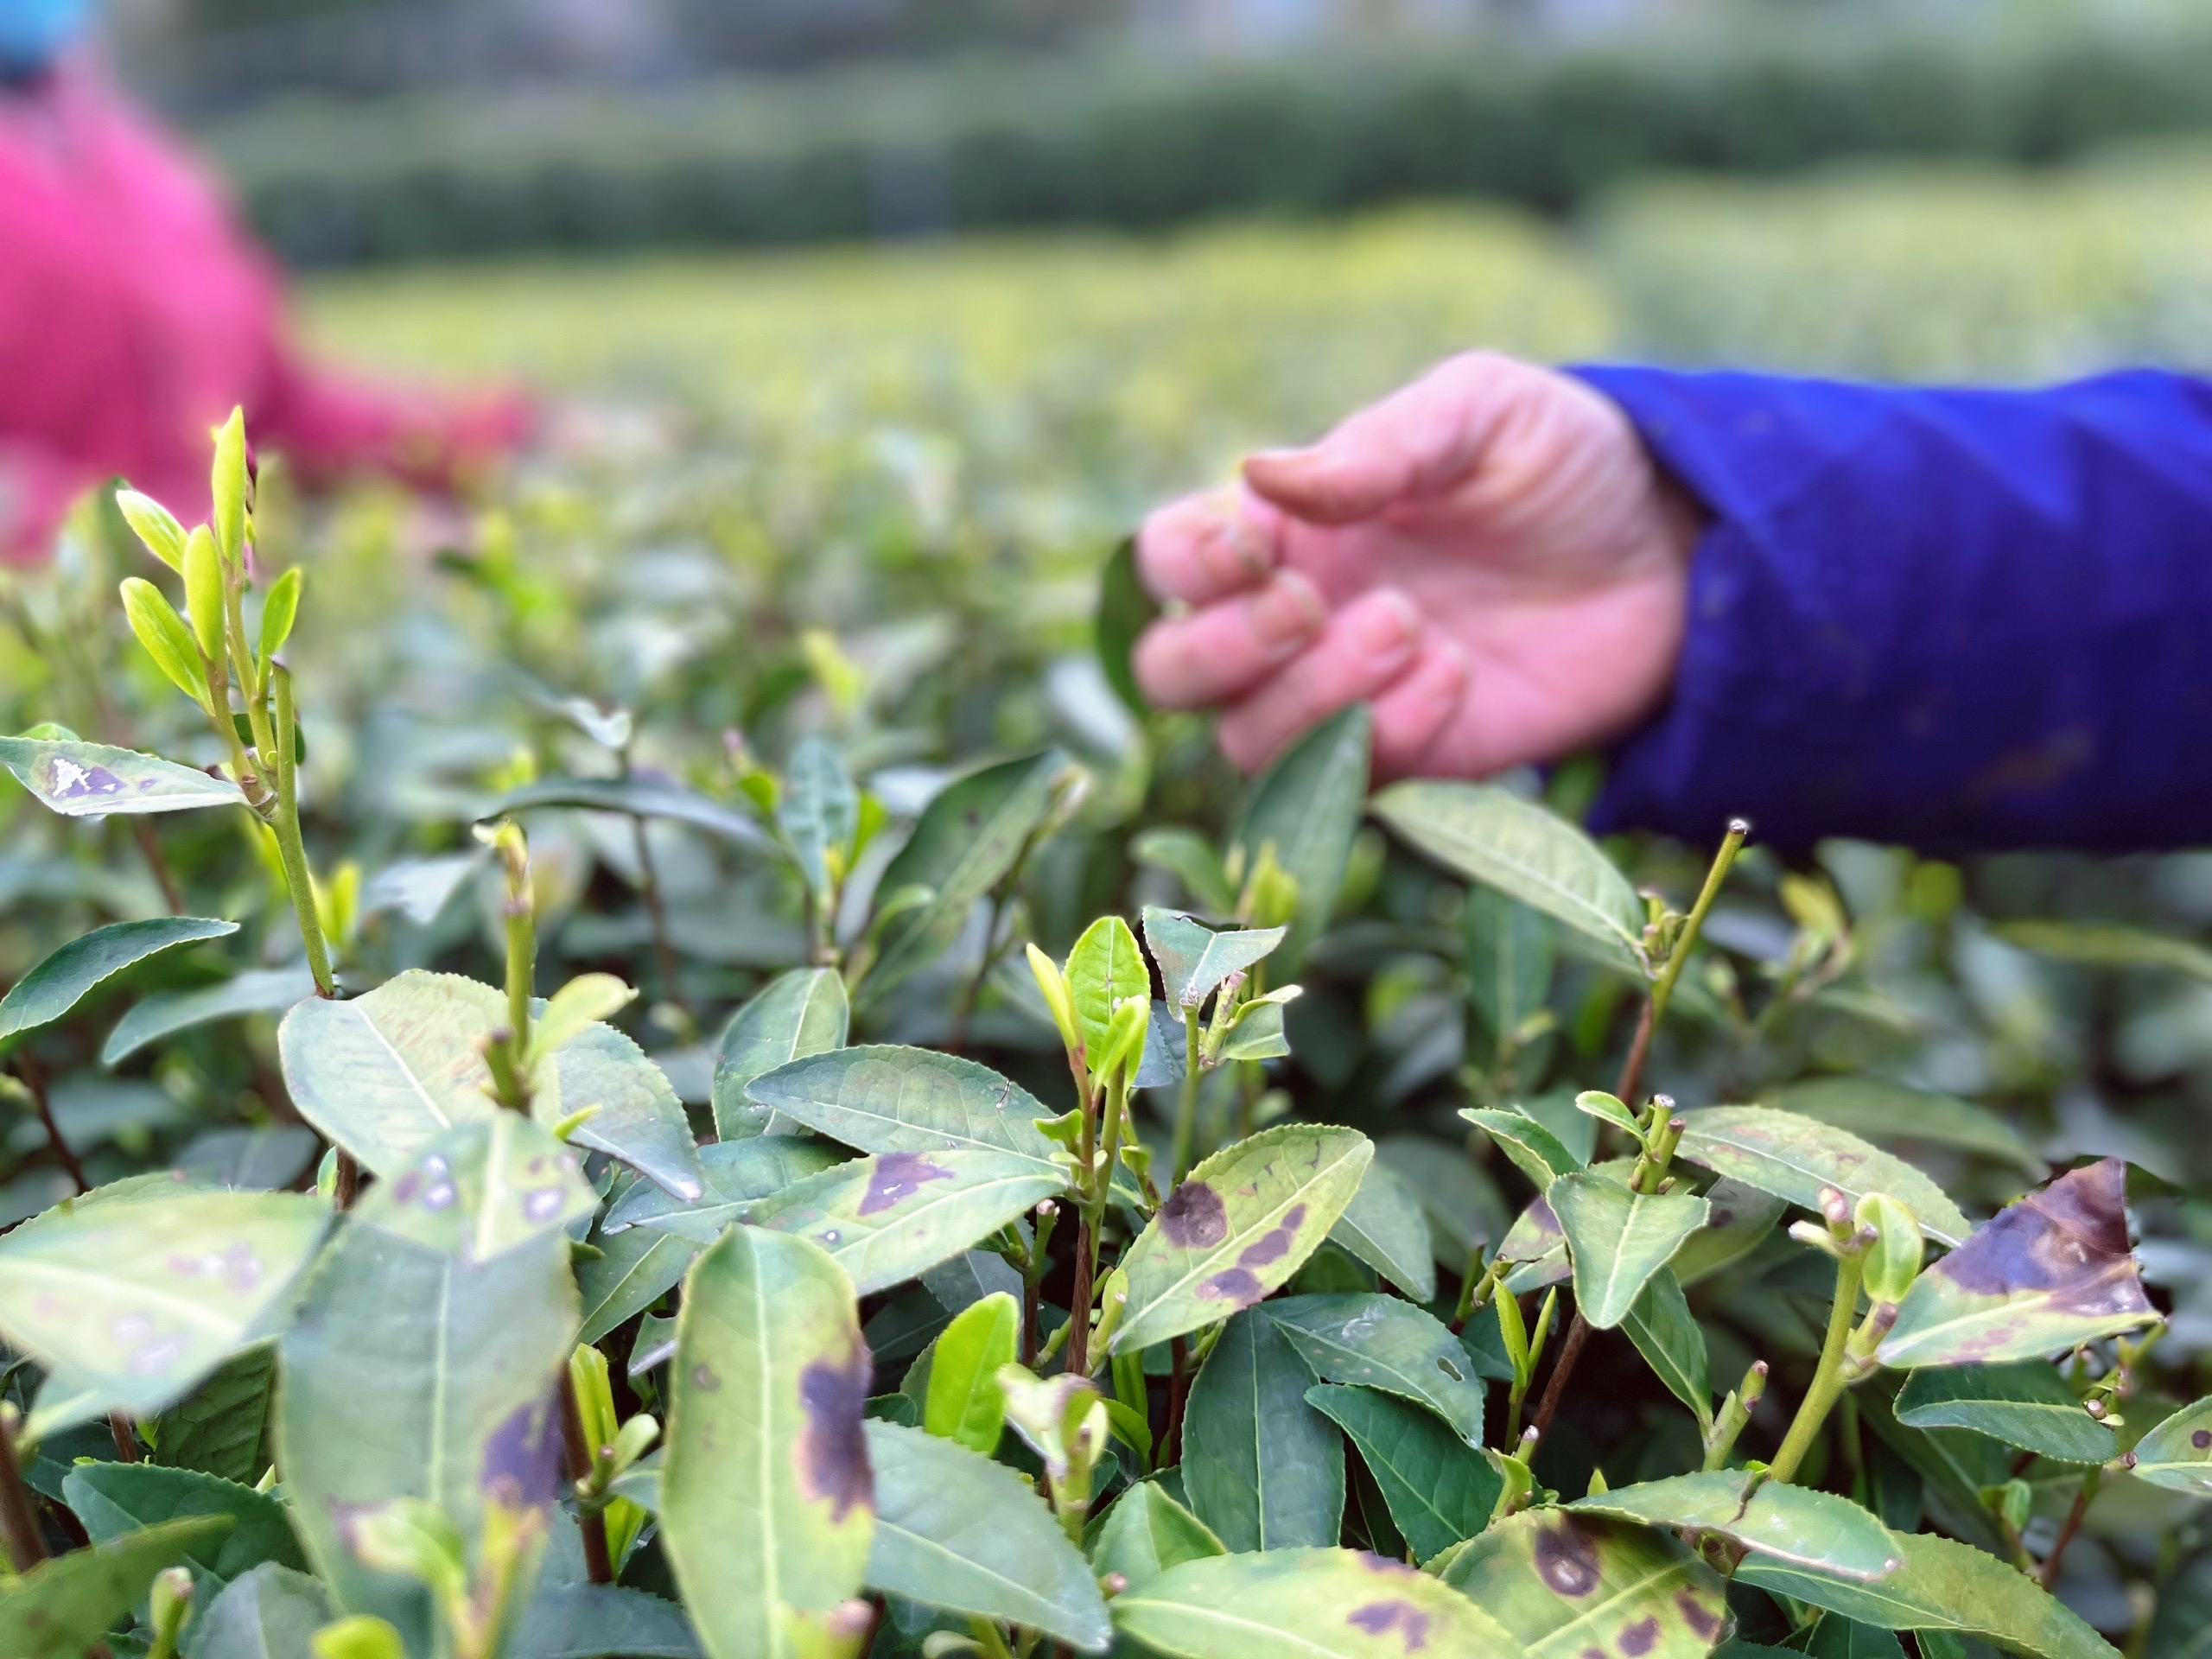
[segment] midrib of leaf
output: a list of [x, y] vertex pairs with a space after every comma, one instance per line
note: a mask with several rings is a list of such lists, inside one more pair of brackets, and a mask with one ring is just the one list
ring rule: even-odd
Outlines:
[[[879, 1514], [876, 1525], [913, 1541], [946, 1561], [959, 1565], [996, 1585], [1010, 1589], [1024, 1605], [1044, 1611], [1065, 1611], [1060, 1605], [971, 1556], [962, 1554], [928, 1535], [884, 1520]], [[1035, 1621], [1016, 1619], [1016, 1623], [1032, 1623]]]
[[610, 1288], [608, 1294], [583, 1313], [582, 1326], [588, 1327], [599, 1313], [616, 1300], [625, 1288], [652, 1263], [663, 1245], [690, 1246], [696, 1254], [699, 1248], [695, 1242], [677, 1234], [658, 1229], [663, 1235]]
[[352, 1005], [340, 1005], [375, 1036], [426, 1106], [437, 1119], [442, 1128], [450, 1128], [455, 1120], [449, 1117], [423, 1084], [400, 1051], [383, 1032], [372, 1015], [361, 1010], [359, 1003]]
[[1455, 1523], [1437, 1507], [1428, 1491], [1417, 1484], [1405, 1471], [1405, 1465], [1385, 1451], [1370, 1436], [1346, 1427], [1345, 1432], [1351, 1434], [1363, 1455], [1370, 1458], [1370, 1463], [1379, 1462], [1388, 1469], [1395, 1480], [1447, 1531], [1453, 1530]]

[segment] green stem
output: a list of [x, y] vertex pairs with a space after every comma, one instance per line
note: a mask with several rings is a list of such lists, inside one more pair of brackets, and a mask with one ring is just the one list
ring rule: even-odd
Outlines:
[[1865, 1265], [1865, 1252], [1857, 1250], [1839, 1261], [1835, 1295], [1826, 1337], [1815, 1376], [1779, 1451], [1770, 1465], [1770, 1478], [1783, 1484], [1792, 1480], [1835, 1402], [1847, 1385], [1845, 1369], [1847, 1346], [1852, 1332]]
[[[1652, 1024], [1656, 1028], [1699, 934], [1703, 922], [1751, 829], [1747, 822], [1739, 818], [1730, 823], [1725, 838], [1708, 871], [1706, 880], [1651, 991]], [[1636, 1103], [1628, 1102], [1632, 1111]]]
[[1179, 1184], [1192, 1164], [1194, 1147], [1200, 1073], [1199, 1060], [1201, 1026], [1198, 1012], [1194, 1007], [1183, 1009], [1185, 1039], [1185, 1072], [1179, 1092], [1173, 1140], [1171, 1188]]
[[277, 785], [275, 818], [271, 823], [318, 996], [334, 1000], [339, 994], [315, 904], [313, 880], [302, 840], [297, 809], [294, 739], [296, 728], [289, 671], [279, 665], [274, 671], [277, 722], [283, 737], [274, 745], [277, 761]]

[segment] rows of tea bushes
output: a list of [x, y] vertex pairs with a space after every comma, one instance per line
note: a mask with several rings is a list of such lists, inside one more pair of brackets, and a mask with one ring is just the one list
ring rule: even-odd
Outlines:
[[631, 92], [437, 91], [386, 101], [283, 101], [208, 127], [201, 137], [236, 181], [254, 223], [292, 260], [321, 264], [546, 250], [801, 242], [995, 226], [1080, 224], [1148, 229], [1229, 213], [1316, 213], [1408, 197], [1483, 196], [1557, 211], [1654, 169], [1772, 174], [1840, 158], [1883, 155], [2045, 163], [2114, 138], [2212, 126], [2212, 34], [2174, 13], [2166, 20], [2020, 20], [2000, 30], [1814, 21], [1529, 51], [1492, 39], [1258, 62], [992, 59]]

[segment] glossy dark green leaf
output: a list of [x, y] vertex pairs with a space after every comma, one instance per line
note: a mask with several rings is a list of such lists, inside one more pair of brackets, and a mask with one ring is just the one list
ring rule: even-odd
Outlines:
[[1417, 849], [1468, 878], [1492, 887], [1551, 917], [1593, 942], [1607, 959], [1641, 976], [1644, 908], [1630, 882], [1586, 835], [1551, 811], [1495, 785], [1435, 781], [1409, 781], [1391, 785], [1376, 797], [1371, 808], [1382, 821]]
[[218, 1537], [230, 1524], [223, 1516], [201, 1516], [134, 1533], [92, 1548], [74, 1550], [41, 1563], [11, 1582], [0, 1599], [0, 1651], [13, 1659], [82, 1659], [86, 1649], [143, 1600], [156, 1574]]
[[1186, 1408], [1182, 1475], [1192, 1510], [1233, 1551], [1332, 1542], [1340, 1535], [1345, 1489], [1343, 1440], [1334, 1426], [1305, 1401], [1314, 1377], [1289, 1340], [1262, 1309], [1250, 1309], [1230, 1319], [1192, 1386]]
[[2052, 1364], [2038, 1359], [1995, 1365], [1932, 1366], [1911, 1371], [1893, 1403], [1898, 1421], [1914, 1428], [1967, 1428], [2040, 1455], [2079, 1463], [2103, 1463], [2119, 1453], [2116, 1431], [2092, 1417]]
[[2212, 1496], [2212, 1399], [2203, 1399], [2179, 1409], [2151, 1428], [2134, 1446], [2133, 1475], [2155, 1485], [2198, 1497]]
[[304, 1572], [307, 1567], [281, 1502], [249, 1486], [202, 1472], [143, 1463], [93, 1462], [78, 1465], [64, 1480], [64, 1498], [96, 1545], [123, 1539], [144, 1528], [207, 1516], [226, 1516], [232, 1524], [189, 1547], [182, 1558], [201, 1576], [220, 1587], [266, 1561]]
[[657, 1595], [614, 1586], [584, 1583], [543, 1586], [523, 1611], [505, 1659], [708, 1659], [682, 1605]]
[[315, 992], [312, 976], [304, 962], [284, 968], [249, 970], [216, 984], [191, 989], [156, 992], [135, 1003], [113, 1028], [102, 1048], [101, 1063], [111, 1067], [162, 1039], [222, 1020], [257, 1013], [282, 1014]]
[[2014, 1567], [1968, 1545], [1922, 1533], [1897, 1536], [1904, 1565], [1880, 1580], [1859, 1583], [1812, 1568], [1754, 1556], [1747, 1559], [1738, 1575], [1740, 1580], [1877, 1627], [1915, 1630], [1949, 1630], [1975, 1636], [2035, 1659], [2118, 1659], [2118, 1652], [2086, 1623]]
[[1225, 1318], [1281, 1287], [1323, 1241], [1349, 1202], [1373, 1155], [1370, 1142], [1351, 1129], [1293, 1123], [1278, 1126], [1221, 1149], [1202, 1162], [1171, 1192], [1122, 1258], [1128, 1300], [1110, 1345], [1114, 1353], [1135, 1351]]
[[1612, 1329], [1626, 1317], [1653, 1276], [1662, 1270], [1687, 1238], [1707, 1222], [1707, 1201], [1687, 1193], [1649, 1194], [1636, 1192], [1609, 1175], [1590, 1171], [1561, 1175], [1545, 1194], [1569, 1246], [1579, 1313], [1596, 1329]]
[[1099, 592], [1094, 625], [1094, 643], [1100, 665], [1110, 686], [1131, 711], [1141, 716], [1151, 712], [1135, 680], [1131, 657], [1137, 639], [1160, 613], [1160, 605], [1142, 583], [1136, 563], [1134, 537], [1122, 538], [1101, 569]]
[[1764, 1108], [1728, 1106], [1690, 1112], [1680, 1145], [1680, 1156], [1817, 1213], [1821, 1189], [1834, 1185], [1853, 1204], [1869, 1192], [1885, 1192], [1910, 1206], [1927, 1236], [1941, 1245], [1957, 1246], [1970, 1230], [1970, 1224], [1934, 1182], [1915, 1167], [1843, 1130], [1816, 1120]]
[[1569, 1151], [1551, 1130], [1521, 1111], [1475, 1108], [1461, 1109], [1459, 1116], [1485, 1131], [1536, 1188], [1544, 1193], [1557, 1178], [1580, 1170], [1584, 1164]]
[[238, 1577], [194, 1611], [185, 1630], [182, 1659], [312, 1659], [310, 1643], [315, 1633], [335, 1617], [324, 1586], [311, 1576], [270, 1561]]
[[848, 867], [859, 823], [859, 793], [832, 747], [817, 738], [807, 738], [795, 746], [785, 770], [783, 791], [777, 808], [778, 823], [797, 861], [800, 873], [820, 905], [830, 902], [838, 876]]
[[957, 938], [970, 912], [1015, 865], [1033, 836], [1044, 826], [1058, 794], [1073, 771], [1071, 761], [1057, 750], [984, 767], [953, 783], [929, 803], [906, 845], [885, 868], [876, 891], [886, 897], [912, 887], [929, 889], [930, 899], [892, 918], [885, 928], [881, 951], [862, 985], [863, 999], [880, 995], [941, 955]]
[[868, 1452], [874, 1472], [877, 1518], [866, 1575], [869, 1587], [950, 1611], [1002, 1619], [1044, 1632], [1084, 1652], [1103, 1652], [1112, 1628], [1093, 1573], [1037, 1492], [1012, 1470], [953, 1442], [890, 1422], [865, 1424]]
[[1921, 1275], [1904, 1300], [1896, 1324], [1877, 1352], [1883, 1363], [1900, 1370], [1924, 1365], [1987, 1364], [2049, 1355], [2156, 1322], [2160, 1319], [2145, 1297], [2128, 1236], [2123, 1163], [2112, 1158], [2072, 1172], [2009, 1206]]
[[737, 1011], [725, 1028], [718, 1046], [712, 1096], [717, 1136], [724, 1141], [765, 1132], [773, 1114], [746, 1099], [746, 1090], [756, 1078], [792, 1061], [843, 1047], [849, 1031], [849, 1007], [842, 976], [829, 968], [803, 968], [791, 970], [770, 982]]
[[1897, 1634], [1888, 1630], [1859, 1624], [1833, 1614], [1825, 1614], [1806, 1639], [1803, 1649], [1808, 1659], [1906, 1659]]
[[1432, 1233], [1421, 1200], [1391, 1169], [1379, 1160], [1370, 1162], [1351, 1198], [1329, 1233], [1330, 1240], [1344, 1247], [1416, 1301], [1429, 1302], [1437, 1295], [1437, 1280]]
[[1777, 1093], [1772, 1103], [1778, 1109], [1821, 1121], [1866, 1137], [1904, 1139], [1927, 1144], [1948, 1146], [1991, 1157], [2018, 1167], [2032, 1179], [2044, 1179], [2050, 1169], [2009, 1123], [1993, 1112], [1962, 1099], [1867, 1077], [1819, 1077], [1789, 1084]]
[[702, 1640], [715, 1656], [783, 1654], [860, 1590], [875, 1529], [874, 1484], [862, 1424], [872, 1363], [859, 1328], [851, 1281], [823, 1249], [803, 1238], [737, 1225], [702, 1255], [687, 1280], [672, 1369], [660, 1499], [663, 1538]]
[[1694, 1412], [1701, 1427], [1711, 1425], [1713, 1411], [1707, 1338], [1690, 1310], [1672, 1268], [1662, 1268], [1646, 1283], [1619, 1325], [1664, 1386]]
[[1856, 1580], [1874, 1580], [1895, 1570], [1902, 1560], [1897, 1539], [1872, 1515], [1847, 1499], [1825, 1492], [1773, 1481], [1758, 1481], [1742, 1471], [1718, 1471], [1646, 1482], [1576, 1501], [1569, 1510], [1643, 1523], [1718, 1533], [1740, 1544], [1758, 1558], [1779, 1560]]
[[664, 778], [638, 772], [620, 779], [548, 778], [512, 791], [483, 817], [487, 821], [539, 808], [561, 807], [619, 813], [640, 818], [663, 818], [687, 824], [733, 844], [760, 851], [769, 851], [774, 843], [752, 817]]
[[1189, 1560], [1227, 1554], [1222, 1541], [1157, 1480], [1144, 1480], [1127, 1487], [1095, 1527], [1087, 1544], [1092, 1570], [1101, 1580], [1109, 1573], [1120, 1573], [1129, 1591], [1143, 1586], [1168, 1568]]
[[1443, 1566], [1442, 1580], [1480, 1605], [1523, 1643], [1531, 1659], [1586, 1659], [1586, 1656], [1638, 1655], [1649, 1659], [1703, 1659], [1729, 1619], [1724, 1586], [1717, 1574], [1686, 1547], [1664, 1533], [1634, 1523], [1554, 1510], [1531, 1510], [1506, 1518], [1474, 1538]]
[[1789, 1209], [1787, 1201], [1745, 1183], [1725, 1178], [1714, 1182], [1705, 1193], [1710, 1209], [1707, 1224], [1685, 1242], [1669, 1265], [1685, 1289], [1745, 1258], [1768, 1236]]
[[1287, 936], [1287, 928], [1213, 930], [1182, 913], [1147, 906], [1141, 915], [1145, 944], [1159, 967], [1166, 1002], [1175, 1010], [1197, 1007], [1231, 974], [1247, 971], [1277, 949]]
[[1324, 1384], [1308, 1389], [1306, 1401], [1343, 1428], [1376, 1482], [1391, 1518], [1418, 1559], [1426, 1561], [1488, 1525], [1503, 1480], [1490, 1461], [1430, 1412], [1370, 1388]]
[[85, 934], [54, 951], [23, 975], [0, 1001], [0, 1052], [25, 1035], [61, 1019], [103, 983], [138, 963], [169, 950], [237, 932], [237, 923], [214, 918], [174, 917], [112, 924]]
[[1360, 1385], [1399, 1395], [1429, 1409], [1471, 1446], [1481, 1443], [1484, 1390], [1465, 1350], [1447, 1327], [1426, 1311], [1400, 1299], [1375, 1294], [1345, 1293], [1285, 1298], [1271, 1302], [1262, 1310], [1273, 1319], [1319, 1381]]
[[199, 770], [131, 750], [78, 741], [0, 737], [0, 762], [48, 809], [66, 816], [82, 817], [172, 811], [212, 806], [244, 805], [244, 797], [234, 784]]
[[164, 1466], [200, 1471], [251, 1486], [274, 1460], [265, 1451], [276, 1372], [274, 1344], [262, 1342], [225, 1361], [182, 1399], [152, 1420], [153, 1461]]
[[862, 1046], [798, 1059], [758, 1078], [746, 1090], [749, 1100], [863, 1153], [880, 1154], [985, 1149], [1020, 1154], [1044, 1169], [1059, 1171], [1055, 1146], [1035, 1126], [1037, 1120], [1054, 1116], [1019, 1084], [975, 1062], [925, 1049], [889, 1046]]
[[1362, 1552], [1335, 1548], [1293, 1548], [1199, 1560], [1168, 1570], [1143, 1588], [1116, 1598], [1112, 1608], [1116, 1630], [1151, 1650], [1179, 1659], [1258, 1659], [1258, 1656], [1297, 1655], [1301, 1659], [1399, 1659], [1426, 1653], [1469, 1659], [1526, 1659], [1527, 1649], [1484, 1611], [1433, 1577]]
[[843, 1149], [810, 1135], [776, 1135], [716, 1142], [699, 1149], [704, 1190], [697, 1200], [684, 1204], [651, 1182], [637, 1181], [611, 1205], [601, 1230], [613, 1237], [635, 1228], [651, 1228], [683, 1236], [702, 1246], [713, 1243], [730, 1223], [742, 1218], [753, 1204], [849, 1160]]
[[933, 1153], [893, 1153], [851, 1160], [800, 1181], [752, 1205], [747, 1218], [753, 1225], [809, 1238], [833, 1255], [863, 1296], [888, 1288], [963, 1252], [1022, 1216], [1039, 1202], [1066, 1190], [1061, 1171], [1042, 1172], [1023, 1154], [995, 1150], [963, 1149]]
[[1278, 862], [1298, 883], [1297, 906], [1279, 958], [1281, 973], [1292, 976], [1334, 912], [1369, 787], [1372, 720], [1365, 704], [1354, 704], [1314, 727], [1280, 757], [1255, 783], [1229, 841], [1243, 850], [1245, 870], [1253, 868], [1264, 846], [1272, 843]]

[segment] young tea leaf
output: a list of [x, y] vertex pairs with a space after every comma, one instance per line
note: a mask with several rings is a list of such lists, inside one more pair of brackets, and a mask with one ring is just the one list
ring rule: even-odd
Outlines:
[[1646, 1526], [1557, 1510], [1535, 1510], [1511, 1516], [1475, 1535], [1442, 1567], [1441, 1580], [1488, 1611], [1526, 1647], [1531, 1659], [1581, 1659], [1586, 1654], [1636, 1654], [1651, 1659], [1703, 1659], [1729, 1620], [1725, 1586], [1717, 1574], [1680, 1541]]
[[1077, 940], [1066, 963], [1065, 976], [1087, 1063], [1096, 1070], [1106, 1058], [1109, 1028], [1121, 1003], [1130, 998], [1150, 999], [1150, 976], [1134, 933], [1119, 916], [1109, 915], [1092, 923]]
[[1701, 1429], [1709, 1427], [1713, 1418], [1707, 1338], [1690, 1310], [1672, 1268], [1662, 1268], [1646, 1283], [1619, 1325], [1662, 1384], [1694, 1412]]
[[1332, 1541], [1340, 1536], [1345, 1490], [1342, 1439], [1328, 1421], [1306, 1402], [1315, 1378], [1286, 1335], [1262, 1310], [1253, 1308], [1231, 1318], [1192, 1386], [1186, 1408], [1182, 1472], [1191, 1510], [1231, 1550], [1256, 1550]]
[[745, 1090], [755, 1079], [792, 1061], [843, 1047], [849, 1033], [849, 1008], [842, 977], [826, 967], [792, 969], [767, 983], [734, 1014], [720, 1039], [713, 1084], [712, 1099], [718, 1138], [725, 1141], [767, 1130], [772, 1113], [747, 1101]]
[[2069, 1173], [2008, 1207], [1920, 1276], [1901, 1306], [1896, 1324], [1877, 1352], [1882, 1363], [1895, 1368], [1997, 1363], [2043, 1357], [2154, 1323], [2161, 1318], [2145, 1295], [2128, 1236], [2123, 1163], [2109, 1158]]
[[1215, 931], [1179, 912], [1147, 906], [1141, 915], [1145, 943], [1160, 969], [1167, 1002], [1177, 1013], [1198, 1007], [1230, 975], [1249, 969], [1279, 947], [1288, 932], [1287, 928]]
[[119, 512], [148, 550], [173, 569], [181, 572], [186, 537], [185, 529], [169, 511], [152, 498], [126, 487], [116, 490], [115, 501]]
[[1293, 976], [1336, 908], [1366, 797], [1370, 777], [1372, 721], [1367, 705], [1356, 703], [1312, 728], [1277, 760], [1254, 785], [1229, 842], [1242, 850], [1248, 872], [1271, 843], [1276, 861], [1297, 883], [1296, 908], [1281, 954], [1283, 976]]
[[1220, 1319], [1257, 1301], [1286, 1281], [1323, 1241], [1351, 1199], [1373, 1154], [1367, 1138], [1350, 1129], [1286, 1123], [1224, 1148], [1203, 1161], [1168, 1197], [1122, 1259], [1129, 1300], [1111, 1341], [1111, 1352], [1135, 1351]]
[[1632, 1192], [1624, 1184], [1596, 1171], [1562, 1174], [1545, 1195], [1564, 1233], [1572, 1262], [1578, 1311], [1598, 1329], [1612, 1329], [1626, 1317], [1653, 1276], [1662, 1269], [1685, 1240], [1708, 1219], [1707, 1200], [1685, 1193], [1647, 1194]]
[[2050, 1363], [2037, 1358], [2007, 1364], [1928, 1367], [1910, 1372], [1892, 1406], [1898, 1421], [1916, 1428], [1964, 1428], [2044, 1456], [2078, 1463], [2104, 1463], [2119, 1453], [2117, 1433], [2089, 1415], [2080, 1399]]
[[105, 982], [137, 964], [175, 948], [236, 933], [238, 924], [216, 918], [172, 917], [111, 924], [83, 935], [55, 950], [22, 976], [0, 1001], [0, 1052], [24, 1035], [59, 1020]]
[[1462, 1109], [1459, 1116], [1485, 1131], [1539, 1191], [1546, 1193], [1557, 1178], [1580, 1170], [1584, 1166], [1549, 1129], [1522, 1112], [1489, 1109]]
[[1376, 1482], [1390, 1516], [1417, 1559], [1425, 1562], [1487, 1526], [1502, 1487], [1501, 1476], [1486, 1459], [1431, 1413], [1369, 1388], [1326, 1384], [1308, 1389], [1306, 1401], [1344, 1429]]
[[999, 1370], [1014, 1362], [1017, 1351], [1020, 1309], [1015, 1297], [1002, 1292], [984, 1296], [961, 1311], [938, 1338], [932, 1350], [922, 1423], [928, 1433], [957, 1442], [988, 1458], [995, 1452], [1004, 1425], [1005, 1397], [995, 1379]]
[[244, 805], [245, 798], [234, 784], [209, 773], [128, 749], [69, 739], [0, 738], [0, 762], [48, 808], [64, 816], [79, 817], [163, 812], [212, 806]]
[[142, 648], [171, 683], [205, 710], [211, 709], [212, 687], [195, 635], [156, 587], [135, 576], [121, 583], [120, 594], [127, 621]]
[[571, 1114], [590, 1107], [593, 1114], [569, 1134], [570, 1144], [616, 1157], [678, 1200], [695, 1200], [703, 1193], [703, 1173], [685, 1109], [660, 1068], [627, 1035], [595, 1020], [583, 1024], [572, 1037], [541, 1063], [534, 1077], [531, 1116], [549, 1128]]
[[1926, 1236], [1937, 1243], [1955, 1247], [1962, 1242], [1972, 1226], [1951, 1200], [1922, 1172], [1845, 1131], [1818, 1121], [1764, 1108], [1724, 1106], [1686, 1113], [1688, 1124], [1678, 1147], [1682, 1158], [1816, 1212], [1821, 1187], [1834, 1186], [1853, 1205], [1868, 1192], [1881, 1192], [1898, 1199], [1911, 1210]]
[[1119, 1573], [1129, 1591], [1148, 1584], [1163, 1572], [1185, 1561], [1227, 1554], [1225, 1547], [1207, 1526], [1171, 1495], [1159, 1480], [1144, 1480], [1128, 1486], [1092, 1529], [1086, 1541], [1092, 1570], [1100, 1578]]

